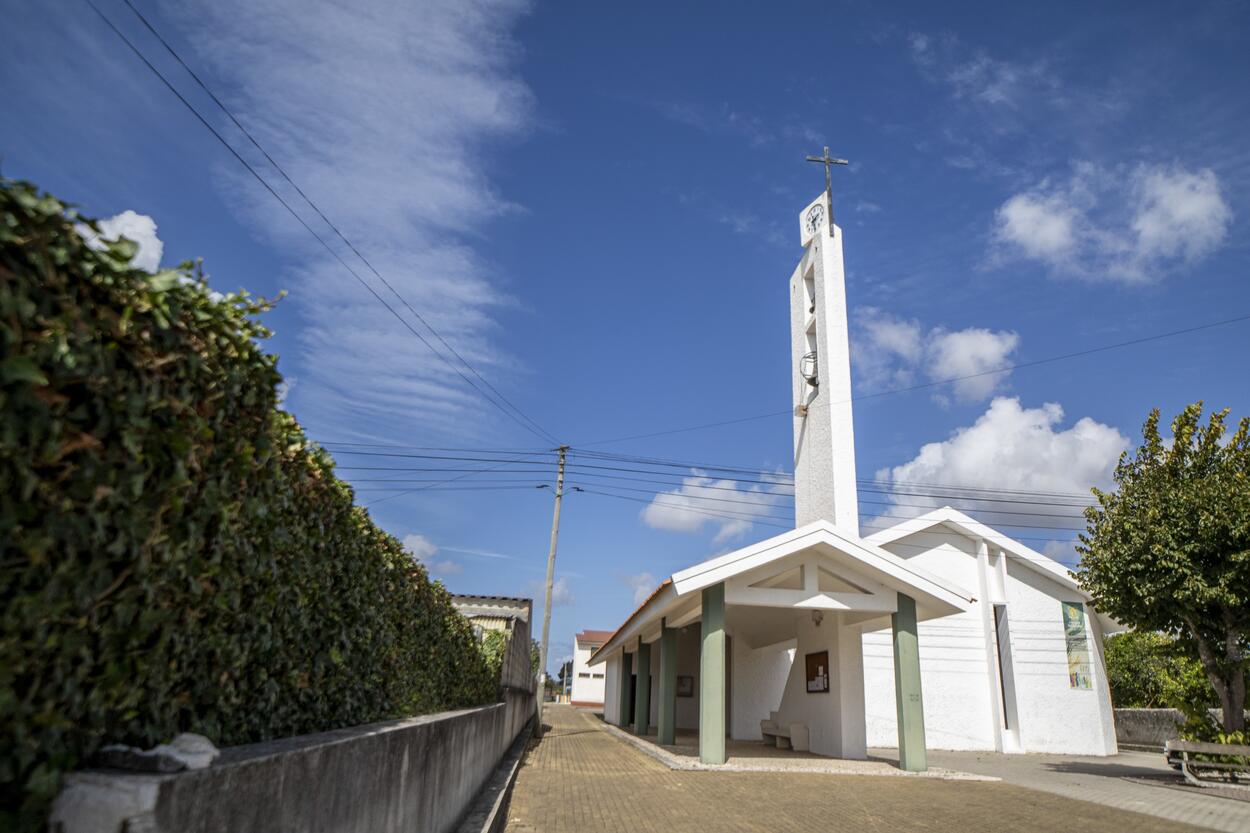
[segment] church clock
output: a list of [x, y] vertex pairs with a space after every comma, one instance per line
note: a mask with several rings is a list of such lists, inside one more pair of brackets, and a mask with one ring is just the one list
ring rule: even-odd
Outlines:
[[814, 235], [821, 226], [824, 220], [825, 210], [823, 203], [817, 202], [810, 207], [805, 217], [806, 229], [809, 235]]

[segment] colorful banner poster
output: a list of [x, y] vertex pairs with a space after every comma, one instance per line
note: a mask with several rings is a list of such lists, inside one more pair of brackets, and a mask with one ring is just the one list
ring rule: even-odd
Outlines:
[[1090, 689], [1092, 685], [1091, 665], [1089, 647], [1086, 631], [1083, 604], [1079, 602], [1061, 602], [1066, 644], [1070, 687], [1078, 689]]

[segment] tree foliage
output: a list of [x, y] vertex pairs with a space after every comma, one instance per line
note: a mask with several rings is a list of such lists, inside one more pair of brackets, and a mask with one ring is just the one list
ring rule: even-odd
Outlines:
[[149, 746], [182, 731], [201, 732], [220, 744], [237, 744], [492, 701], [497, 689], [466, 620], [456, 613], [445, 590], [359, 507], [326, 454], [310, 444], [293, 418], [278, 408], [276, 359], [257, 345], [268, 334], [255, 318], [269, 306], [244, 294], [215, 297], [188, 267], [151, 274], [131, 265], [136, 245], [124, 239], [93, 249], [76, 230], [77, 213], [28, 184], [2, 180], [0, 192], [0, 828], [39, 829], [61, 772], [85, 764], [105, 741]]
[[1250, 418], [1243, 418], [1229, 437], [1225, 435], [1227, 411], [1214, 412], [1202, 426], [1202, 402], [1187, 407], [1172, 423], [1172, 443], [1165, 442], [1159, 431], [1159, 411], [1153, 411], [1143, 427], [1144, 444], [1133, 455], [1123, 454], [1114, 475], [1117, 488], [1111, 492], [1095, 491], [1097, 505], [1086, 510], [1087, 533], [1081, 535], [1079, 579], [1101, 611], [1139, 630], [1174, 634], [1185, 649], [1198, 659], [1224, 711], [1224, 732], [1243, 730], [1250, 629]]
[[1175, 708], [1189, 711], [1217, 706], [1218, 702], [1200, 664], [1186, 653], [1175, 638], [1162, 633], [1129, 631], [1109, 636], [1104, 640], [1104, 654], [1113, 705], [1118, 708]]

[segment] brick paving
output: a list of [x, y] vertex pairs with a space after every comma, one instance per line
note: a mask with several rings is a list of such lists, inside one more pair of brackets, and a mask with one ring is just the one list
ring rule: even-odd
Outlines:
[[970, 782], [796, 773], [674, 771], [602, 730], [594, 716], [560, 705], [544, 708], [544, 720], [552, 727], [541, 742], [533, 743], [518, 775], [506, 829], [515, 833], [586, 833], [592, 830], [667, 833], [737, 831], [928, 831], [1050, 833], [1060, 829], [1149, 833], [1197, 831], [1201, 828], [1001, 782]]

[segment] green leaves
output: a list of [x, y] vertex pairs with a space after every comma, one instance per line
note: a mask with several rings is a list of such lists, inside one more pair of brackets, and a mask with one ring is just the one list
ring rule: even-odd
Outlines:
[[18, 382], [24, 382], [34, 385], [45, 386], [49, 383], [47, 379], [33, 360], [24, 356], [13, 355], [5, 358], [0, 364], [0, 383], [7, 384]]
[[1102, 611], [1140, 630], [1177, 634], [1191, 655], [1197, 658], [1234, 727], [1241, 727], [1250, 652], [1250, 492], [1246, 487], [1250, 461], [1250, 418], [1243, 418], [1230, 438], [1227, 431], [1227, 411], [1213, 412], [1203, 425], [1201, 401], [1188, 407], [1172, 421], [1170, 443], [1160, 434], [1158, 410], [1151, 413], [1143, 428], [1143, 444], [1132, 457], [1124, 454], [1115, 472], [1116, 491], [1095, 491], [1097, 506], [1086, 510], [1087, 532], [1081, 536], [1079, 579]]
[[117, 246], [102, 252], [88, 247], [73, 226], [81, 220], [67, 206], [29, 185], [0, 179], [0, 809], [0, 829], [41, 830], [61, 772], [85, 765], [104, 742], [152, 745], [185, 730], [201, 732], [220, 744], [242, 743], [488, 702], [498, 686], [466, 620], [457, 615], [446, 592], [358, 507], [325, 453], [311, 445], [292, 416], [278, 409], [276, 360], [257, 345], [269, 333], [255, 318], [272, 305], [243, 294], [213, 299], [188, 264], [153, 275], [134, 268]]

